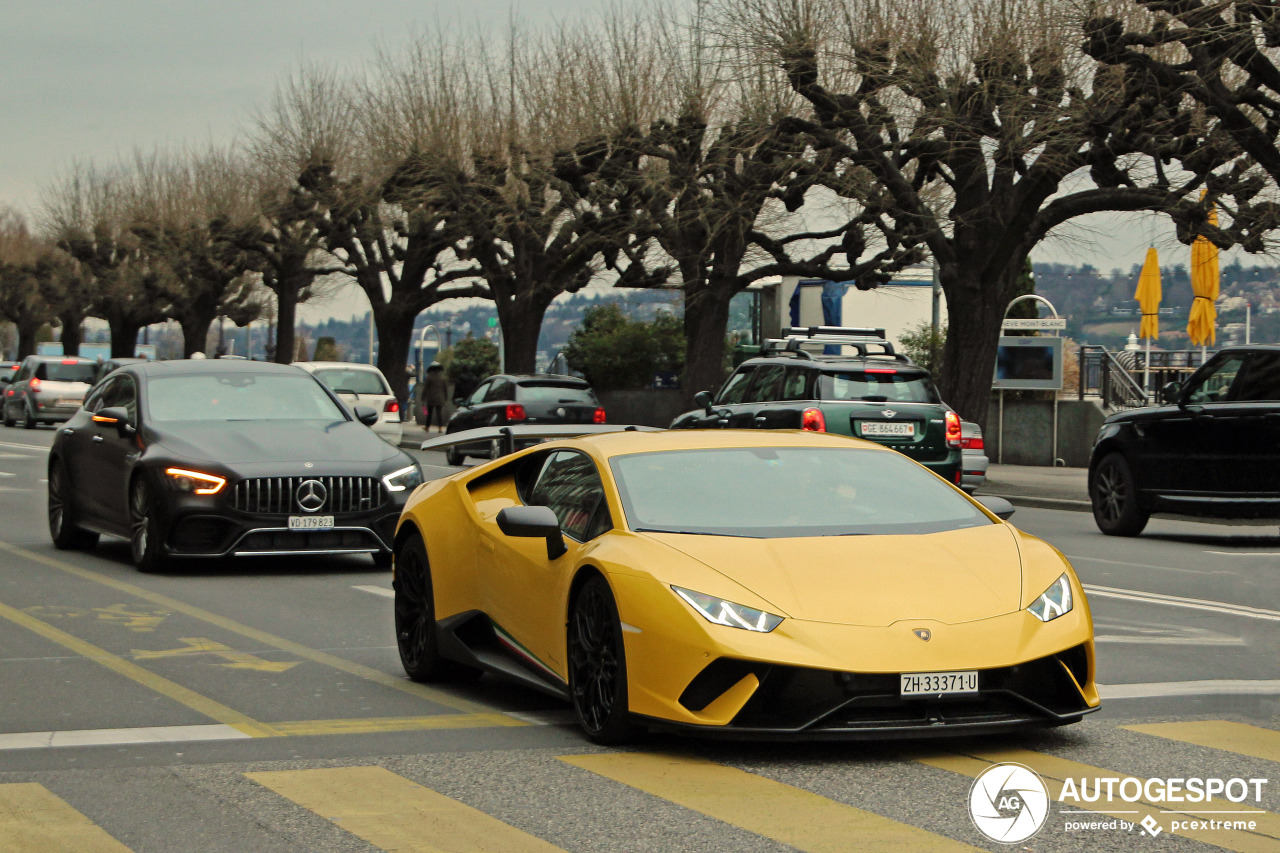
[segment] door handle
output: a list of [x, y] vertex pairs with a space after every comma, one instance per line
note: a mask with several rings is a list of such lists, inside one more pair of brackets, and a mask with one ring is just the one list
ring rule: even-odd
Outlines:
[[100, 435], [94, 435], [91, 440], [95, 443], [102, 443], [105, 439]]
[[754, 419], [754, 423], [757, 428], [764, 428], [767, 422], [767, 418], [764, 416], [756, 416]]

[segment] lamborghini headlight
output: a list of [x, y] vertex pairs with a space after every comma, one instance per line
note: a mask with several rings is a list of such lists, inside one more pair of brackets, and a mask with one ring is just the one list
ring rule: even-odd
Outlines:
[[171, 484], [180, 491], [192, 493], [199, 495], [210, 495], [218, 493], [224, 486], [226, 482], [225, 478], [201, 472], [185, 469], [170, 467], [165, 470]]
[[383, 476], [382, 479], [389, 492], [399, 492], [407, 489], [411, 490], [424, 482], [424, 478], [421, 471], [417, 465], [411, 465]]
[[1073, 606], [1073, 599], [1070, 582], [1068, 575], [1064, 573], [1026, 609], [1042, 622], [1049, 622], [1069, 612]]
[[678, 587], [672, 586], [674, 592], [693, 607], [711, 623], [758, 632], [770, 632], [783, 621], [783, 617], [701, 593]]

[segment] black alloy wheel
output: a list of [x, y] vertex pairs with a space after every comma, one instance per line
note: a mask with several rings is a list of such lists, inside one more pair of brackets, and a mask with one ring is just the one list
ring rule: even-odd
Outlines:
[[56, 548], [63, 550], [92, 549], [97, 543], [99, 535], [95, 532], [85, 530], [75, 525], [71, 484], [63, 461], [59, 459], [50, 467], [48, 481], [48, 519], [51, 538]]
[[1150, 513], [1141, 507], [1135, 478], [1127, 459], [1120, 452], [1112, 452], [1103, 458], [1096, 467], [1090, 482], [1090, 495], [1093, 513], [1097, 526], [1104, 534], [1119, 536], [1135, 536], [1141, 533], [1149, 519]]
[[602, 745], [622, 744], [634, 738], [638, 730], [629, 716], [625, 657], [620, 619], [610, 587], [602, 577], [595, 575], [584, 583], [573, 600], [568, 627], [568, 659], [569, 689], [576, 716], [588, 739]]
[[37, 427], [38, 423], [34, 415], [34, 404], [28, 403], [25, 407], [23, 426], [27, 429], [34, 429]]
[[411, 679], [418, 682], [431, 682], [474, 679], [481, 674], [479, 670], [446, 660], [439, 655], [432, 583], [425, 545], [417, 534], [408, 537], [397, 545], [394, 562], [394, 617], [397, 646], [403, 668]]
[[167, 561], [162, 549], [161, 541], [163, 535], [156, 506], [151, 494], [151, 490], [144, 478], [139, 476], [131, 484], [129, 496], [129, 518], [131, 553], [132, 559], [139, 571], [148, 573], [160, 571], [164, 568]]

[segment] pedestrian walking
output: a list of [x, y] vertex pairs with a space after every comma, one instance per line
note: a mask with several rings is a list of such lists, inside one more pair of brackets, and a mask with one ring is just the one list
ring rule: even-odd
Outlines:
[[444, 431], [445, 425], [443, 413], [445, 404], [447, 400], [447, 385], [442, 365], [433, 362], [428, 368], [423, 380], [424, 388], [423, 397], [425, 413], [424, 427], [429, 433], [434, 425], [438, 425], [440, 431]]

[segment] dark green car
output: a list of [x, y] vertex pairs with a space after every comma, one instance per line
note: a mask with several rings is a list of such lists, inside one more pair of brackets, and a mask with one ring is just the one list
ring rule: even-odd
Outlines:
[[[960, 484], [962, 463], [960, 417], [942, 401], [928, 371], [895, 352], [887, 340], [843, 338], [841, 344], [855, 349], [855, 354], [827, 355], [807, 352], [800, 344], [827, 342], [825, 337], [807, 336], [772, 342], [765, 353], [740, 365], [714, 396], [702, 391], [695, 399], [703, 407], [683, 414], [673, 421], [670, 428], [799, 429], [830, 432], [870, 440], [902, 452], [950, 482]], [[867, 343], [875, 344], [879, 352], [868, 352]]]

